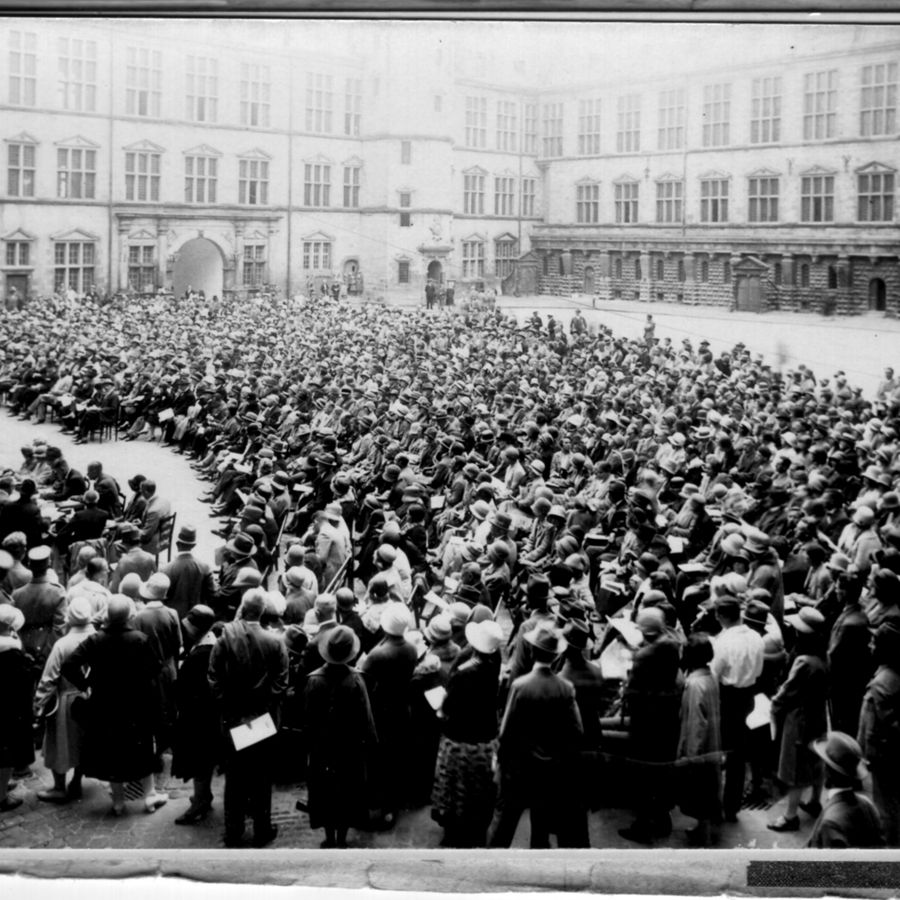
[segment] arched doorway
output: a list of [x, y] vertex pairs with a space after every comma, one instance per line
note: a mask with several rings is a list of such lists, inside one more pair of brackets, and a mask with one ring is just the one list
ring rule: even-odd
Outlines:
[[885, 311], [886, 307], [886, 286], [884, 280], [880, 278], [872, 278], [869, 283], [869, 300], [868, 307], [870, 311]]
[[592, 267], [586, 267], [583, 274], [584, 284], [584, 293], [591, 294], [595, 291], [594, 281], [594, 271]]
[[438, 260], [432, 260], [429, 264], [427, 270], [427, 278], [439, 284], [443, 281], [442, 263]]
[[221, 298], [223, 294], [223, 257], [218, 247], [208, 239], [198, 237], [185, 243], [177, 253], [173, 269], [173, 289], [176, 297], [182, 296], [190, 285], [195, 291], [203, 291], [207, 299], [217, 296]]
[[343, 274], [346, 276], [353, 276], [359, 273], [359, 263], [357, 259], [353, 258], [346, 260], [343, 265]]

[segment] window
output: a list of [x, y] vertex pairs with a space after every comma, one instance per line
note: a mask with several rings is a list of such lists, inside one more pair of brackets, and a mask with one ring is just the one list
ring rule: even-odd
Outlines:
[[700, 278], [701, 282], [706, 283], [709, 281], [709, 261], [705, 259], [701, 261], [700, 268]]
[[808, 288], [810, 284], [810, 267], [808, 263], [802, 263], [799, 267], [799, 276], [800, 286]]
[[96, 151], [91, 149], [67, 148], [57, 148], [57, 197], [64, 199], [95, 199], [96, 163]]
[[95, 41], [61, 38], [58, 41], [58, 79], [59, 103], [62, 109], [75, 111], [92, 112], [96, 110], [97, 79], [97, 45]]
[[332, 133], [332, 108], [333, 104], [332, 81], [332, 76], [319, 73], [306, 72], [306, 83], [305, 128], [307, 132], [322, 133]]
[[7, 267], [26, 267], [30, 265], [30, 243], [26, 241], [10, 241], [6, 243], [6, 253], [5, 258]]
[[465, 100], [465, 145], [470, 148], [486, 148], [487, 120], [487, 99], [482, 97], [467, 96]]
[[256, 64], [241, 63], [240, 114], [241, 124], [247, 126], [268, 128], [270, 123], [270, 111], [271, 79], [269, 66]]
[[680, 282], [684, 282], [686, 279], [686, 271], [684, 259], [679, 259], [677, 263], [677, 277]]
[[835, 137], [836, 132], [837, 104], [837, 89], [838, 73], [836, 69], [812, 73], [804, 75], [804, 105], [803, 128], [805, 140], [818, 140]]
[[330, 270], [331, 266], [331, 241], [307, 241], [303, 242], [303, 270]]
[[11, 105], [22, 106], [36, 106], [36, 58], [37, 34], [31, 32], [9, 31], [9, 101]]
[[639, 184], [635, 182], [623, 182], [615, 184], [615, 219], [618, 224], [632, 224], [638, 222], [638, 196]]
[[484, 215], [484, 202], [485, 178], [483, 174], [475, 173], [464, 174], [464, 214], [471, 215]]
[[618, 153], [635, 152], [640, 151], [640, 134], [641, 100], [640, 94], [629, 94], [618, 97], [617, 106], [617, 137], [616, 148]]
[[752, 85], [751, 118], [750, 139], [751, 143], [774, 143], [780, 140], [782, 82], [780, 77], [753, 78]]
[[130, 150], [126, 155], [125, 171], [126, 175], [126, 201], [145, 201], [158, 202], [160, 197], [160, 153], [145, 151], [135, 152]]
[[833, 222], [834, 202], [834, 176], [815, 175], [801, 177], [801, 222]]
[[[399, 197], [399, 204], [402, 209], [408, 209], [411, 205], [411, 192], [400, 192]], [[400, 212], [400, 227], [412, 227], [411, 214], [408, 212]]]
[[406, 260], [398, 261], [398, 283], [407, 284], [410, 282], [410, 263]]
[[828, 290], [836, 290], [838, 286], [838, 268], [834, 265], [828, 265]]
[[614, 267], [614, 274], [617, 279], [623, 278], [623, 260], [621, 256], [617, 256], [615, 260]]
[[896, 131], [896, 123], [898, 63], [888, 63], [862, 67], [861, 76], [860, 130], [861, 136], [890, 135]]
[[678, 223], [682, 222], [683, 202], [683, 182], [672, 180], [657, 182], [656, 222], [661, 223]]
[[703, 179], [701, 183], [701, 197], [700, 216], [701, 222], [718, 223], [728, 222], [728, 211], [729, 183], [727, 179]]
[[406, 165], [411, 164], [411, 141], [400, 141], [401, 159], [401, 164]]
[[521, 208], [521, 215], [524, 217], [530, 217], [535, 216], [536, 204], [536, 179], [527, 177], [522, 179]]
[[895, 175], [891, 172], [874, 172], [858, 174], [858, 220], [866, 222], [888, 222], [893, 220], [893, 213]]
[[634, 280], [641, 280], [642, 276], [641, 260], [639, 256], [634, 259]]
[[724, 146], [730, 143], [730, 102], [731, 86], [727, 83], [720, 84], [706, 85], [704, 90], [702, 141], [704, 147]]
[[400, 227], [412, 227], [411, 214], [407, 212], [401, 212], [399, 218], [399, 223]]
[[265, 160], [251, 159], [239, 159], [239, 203], [251, 205], [268, 205], [268, 198], [269, 163]]
[[304, 206], [325, 207], [330, 206], [330, 165], [320, 164], [305, 164], [304, 171]]
[[161, 99], [161, 52], [144, 48], [128, 47], [126, 55], [126, 111], [128, 115], [159, 118]]
[[513, 240], [502, 239], [495, 242], [495, 275], [500, 278], [505, 278], [512, 274], [515, 259], [517, 256], [517, 242]]
[[773, 279], [775, 284], [779, 286], [783, 284], [783, 267], [781, 262], [774, 262], [773, 267]]
[[731, 283], [732, 278], [731, 265], [730, 260], [725, 259], [727, 260], [723, 260], [722, 267], [722, 279], [723, 283]]
[[345, 79], [345, 103], [344, 126], [344, 135], [359, 136], [360, 131], [362, 93], [362, 84], [361, 79]]
[[656, 281], [663, 281], [665, 278], [665, 266], [663, 257], [656, 260]]
[[600, 153], [600, 146], [601, 108], [599, 99], [588, 99], [579, 101], [578, 154], [583, 155], [595, 155]]
[[155, 289], [157, 278], [157, 269], [155, 261], [155, 249], [153, 245], [131, 245], [128, 249], [129, 253], [128, 268], [128, 282], [130, 287], [135, 290], [142, 291]]
[[510, 216], [514, 215], [515, 181], [514, 177], [501, 176], [494, 179], [494, 215], [503, 216]]
[[589, 183], [576, 185], [576, 222], [581, 224], [599, 222], [599, 184]]
[[15, 142], [8, 144], [8, 173], [7, 192], [10, 197], [35, 197], [35, 167], [36, 147], [33, 143]]
[[201, 122], [217, 122], [218, 81], [218, 61], [212, 58], [189, 56], [187, 58], [187, 117], [190, 121]]
[[343, 204], [344, 208], [359, 208], [360, 180], [360, 166], [353, 166], [345, 166], [343, 172]]
[[526, 103], [524, 107], [523, 152], [531, 154], [537, 154], [538, 120], [538, 105], [535, 103]]
[[87, 242], [55, 242], [54, 247], [54, 292], [70, 289], [83, 294], [95, 284], [95, 247], [93, 243]]
[[660, 92], [659, 97], [658, 126], [658, 150], [672, 150], [684, 148], [685, 132], [685, 89], [673, 89]]
[[543, 131], [542, 156], [547, 157], [563, 156], [563, 103], [549, 103], [543, 105]]
[[751, 177], [749, 180], [748, 195], [749, 204], [748, 217], [749, 222], [778, 222], [779, 186], [779, 177]]
[[496, 148], [500, 150], [515, 152], [517, 148], [517, 131], [518, 127], [517, 104], [513, 101], [498, 101], [497, 110]]
[[464, 241], [462, 245], [463, 273], [463, 278], [479, 278], [484, 276], [484, 266], [485, 246], [483, 241], [478, 240], [474, 241]]
[[215, 203], [217, 198], [217, 158], [204, 156], [185, 156], [185, 203]]
[[260, 286], [265, 284], [267, 280], [266, 273], [266, 245], [261, 243], [244, 244], [243, 257], [243, 284], [249, 286]]

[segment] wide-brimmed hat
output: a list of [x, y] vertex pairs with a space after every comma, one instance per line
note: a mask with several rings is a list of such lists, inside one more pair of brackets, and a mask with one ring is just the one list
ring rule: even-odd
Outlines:
[[813, 607], [807, 606], [802, 606], [796, 614], [785, 617], [785, 621], [791, 625], [798, 633], [803, 633], [810, 634], [822, 631], [825, 624], [825, 619], [822, 613]]
[[862, 752], [859, 744], [851, 736], [839, 731], [830, 731], [824, 739], [812, 742], [810, 747], [829, 767], [849, 778], [862, 780], [866, 772], [862, 763]]
[[769, 535], [759, 529], [752, 527], [747, 527], [744, 532], [745, 536], [745, 543], [743, 548], [745, 552], [751, 555], [759, 555], [766, 552], [769, 548], [771, 543]]
[[503, 635], [501, 627], [498, 623], [492, 620], [485, 620], [478, 622], [469, 622], [465, 627], [466, 640], [474, 650], [487, 655], [495, 653], [503, 643]]
[[256, 546], [251, 537], [243, 532], [238, 532], [227, 542], [225, 546], [228, 551], [239, 557], [249, 557], [255, 552]]
[[338, 625], [327, 632], [327, 636], [320, 648], [320, 652], [326, 662], [337, 665], [350, 663], [358, 654], [360, 649], [360, 640], [354, 631], [345, 625]]
[[503, 531], [508, 531], [513, 523], [510, 515], [504, 512], [497, 512], [488, 518], [490, 523], [496, 528]]
[[545, 652], [557, 655], [563, 651], [565, 647], [565, 642], [560, 634], [552, 625], [540, 624], [538, 626], [524, 635], [525, 640], [536, 648]]
[[182, 622], [183, 629], [195, 640], [197, 640], [204, 635], [209, 632], [216, 620], [216, 612], [210, 607], [203, 604], [196, 604], [187, 613]]
[[161, 572], [156, 572], [151, 575], [146, 582], [142, 584], [139, 590], [140, 597], [144, 599], [153, 601], [165, 599], [168, 593], [171, 584], [168, 576]]
[[0, 627], [8, 631], [17, 632], [21, 629], [25, 621], [24, 615], [19, 608], [8, 603], [4, 603], [0, 605]]
[[470, 505], [469, 509], [475, 519], [479, 521], [484, 521], [490, 513], [490, 507], [488, 503], [483, 500], [477, 500]]

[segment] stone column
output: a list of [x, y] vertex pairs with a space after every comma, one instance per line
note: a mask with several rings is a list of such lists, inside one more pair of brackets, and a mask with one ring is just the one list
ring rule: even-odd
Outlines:
[[114, 274], [114, 279], [119, 289], [128, 289], [128, 261], [129, 249], [127, 236], [131, 228], [130, 223], [119, 220], [117, 229], [118, 239], [118, 247], [114, 249], [110, 249], [111, 254], [116, 254], [118, 258], [118, 272]]
[[230, 285], [226, 283], [229, 264], [229, 260], [225, 259], [225, 270], [223, 280], [223, 293], [226, 288], [233, 289], [242, 287], [244, 247], [244, 243], [245, 223], [241, 220], [236, 220], [234, 223], [235, 243], [234, 241], [235, 249], [233, 259], [233, 269], [231, 273]]
[[167, 244], [168, 222], [164, 219], [158, 219], [156, 225], [157, 244], [156, 248], [157, 280], [158, 282], [157, 287], [161, 286], [166, 287], [166, 272], [165, 263], [167, 256]]

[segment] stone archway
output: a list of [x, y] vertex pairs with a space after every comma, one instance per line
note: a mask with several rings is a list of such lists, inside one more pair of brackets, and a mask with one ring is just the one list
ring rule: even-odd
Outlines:
[[438, 284], [441, 284], [443, 280], [443, 274], [442, 263], [438, 260], [435, 259], [430, 262], [427, 269], [427, 278]]
[[886, 288], [885, 281], [881, 278], [872, 278], [869, 283], [868, 309], [871, 311], [886, 311]]
[[172, 278], [173, 290], [176, 297], [182, 296], [190, 285], [195, 291], [203, 291], [208, 300], [217, 295], [220, 299], [223, 295], [224, 275], [224, 261], [222, 253], [216, 244], [207, 238], [198, 237], [188, 241], [182, 245], [175, 255]]

